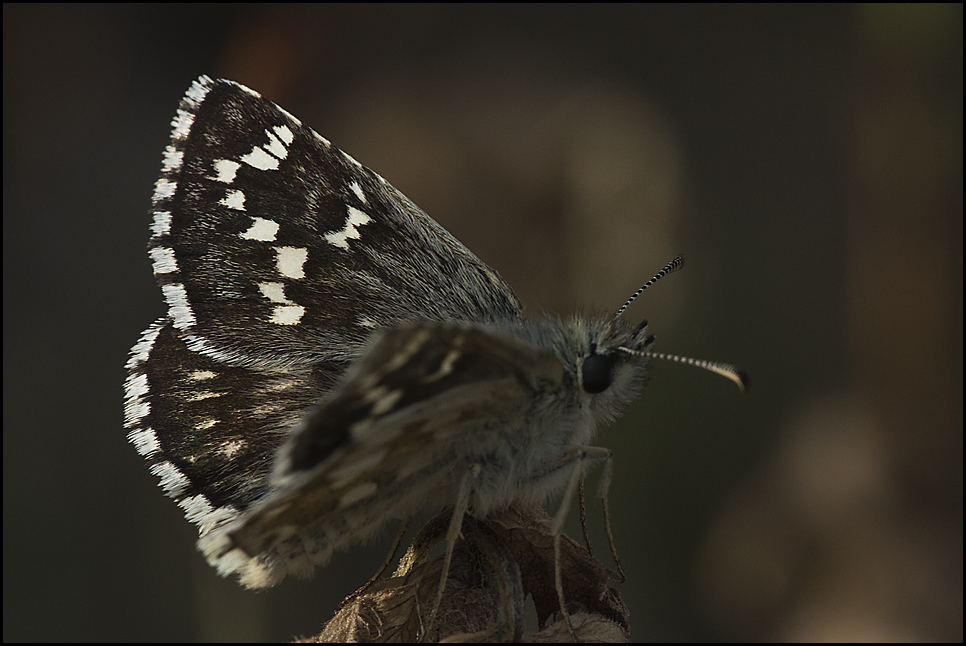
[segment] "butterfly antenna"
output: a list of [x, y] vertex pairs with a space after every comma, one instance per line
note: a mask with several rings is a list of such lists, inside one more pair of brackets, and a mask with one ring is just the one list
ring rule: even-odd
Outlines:
[[665, 276], [674, 272], [682, 268], [684, 264], [684, 254], [680, 254], [671, 261], [659, 272], [632, 295], [625, 303], [615, 314], [613, 318], [615, 320], [620, 317], [623, 313], [638, 296], [650, 286]]
[[750, 378], [744, 371], [731, 364], [707, 360], [703, 360], [649, 351], [639, 351], [628, 348], [619, 347], [615, 349], [629, 354], [676, 362], [704, 369], [729, 379], [737, 384], [742, 393], [747, 392], [750, 386]]

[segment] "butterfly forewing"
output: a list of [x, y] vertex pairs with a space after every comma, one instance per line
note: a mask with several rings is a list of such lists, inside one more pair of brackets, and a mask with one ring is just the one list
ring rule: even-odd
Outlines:
[[194, 85], [179, 110], [164, 172], [157, 185], [150, 252], [176, 328], [186, 337], [190, 347], [229, 363], [262, 368], [355, 358], [373, 329], [412, 319], [483, 321], [521, 314], [520, 302], [502, 279], [394, 188], [273, 103], [233, 82], [202, 79]]
[[[508, 337], [496, 337], [485, 330], [448, 324], [410, 324], [382, 333], [323, 406], [309, 415], [280, 454], [275, 493], [267, 497], [221, 547], [239, 547], [247, 554], [261, 554], [293, 534], [331, 536], [331, 527], [340, 527], [340, 542], [354, 542], [372, 533], [388, 520], [406, 518], [422, 509], [451, 505], [453, 492], [445, 486], [460, 477], [468, 465], [485, 460], [493, 463], [513, 440], [507, 435], [519, 432], [519, 421], [528, 418], [528, 408], [542, 397], [554, 397], [564, 386], [564, 371], [556, 356]], [[366, 518], [365, 524], [346, 528], [346, 518]]]

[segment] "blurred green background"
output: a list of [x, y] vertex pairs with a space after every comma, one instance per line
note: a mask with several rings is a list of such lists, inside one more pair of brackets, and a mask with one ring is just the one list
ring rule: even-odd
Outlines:
[[[620, 421], [597, 436], [616, 456], [611, 502], [615, 537], [629, 580], [618, 588], [630, 609], [635, 640], [963, 640], [962, 251], [962, 5], [710, 6], [4, 5], [3, 259], [4, 263], [3, 571], [4, 641], [284, 640], [317, 632], [342, 598], [369, 577], [384, 557], [389, 541], [341, 554], [310, 582], [291, 581], [257, 595], [219, 578], [194, 549], [195, 532], [123, 438], [121, 392], [126, 354], [143, 328], [164, 311], [146, 253], [150, 197], [178, 99], [200, 73], [236, 79], [272, 99], [398, 187], [505, 277], [531, 309], [567, 312], [578, 306], [610, 312], [676, 253], [687, 254], [687, 267], [649, 290], [627, 315], [650, 320], [661, 351], [738, 363], [753, 376], [750, 395], [708, 372], [658, 363], [643, 397]], [[592, 536], [605, 554], [599, 515], [591, 514]]]

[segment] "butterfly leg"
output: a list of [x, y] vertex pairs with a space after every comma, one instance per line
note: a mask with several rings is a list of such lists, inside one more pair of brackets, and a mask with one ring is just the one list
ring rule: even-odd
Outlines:
[[604, 448], [587, 446], [574, 448], [553, 465], [549, 465], [545, 472], [548, 475], [563, 468], [572, 468], [572, 473], [551, 527], [554, 547], [554, 566], [555, 586], [562, 616], [574, 641], [578, 641], [567, 611], [563, 588], [561, 565], [560, 542], [563, 527], [575, 493], [580, 486], [585, 476], [586, 470], [590, 464], [603, 460], [610, 464], [612, 457], [611, 451]]
[[608, 456], [598, 484], [597, 492], [597, 496], [601, 501], [603, 512], [606, 533], [610, 549], [617, 568], [620, 582], [622, 583], [627, 579], [621, 565], [614, 541], [610, 519], [608, 497], [613, 468], [613, 461], [611, 456]]
[[442, 600], [448, 576], [454, 548], [461, 531], [463, 519], [467, 511], [472, 492], [481, 472], [481, 465], [473, 465], [463, 478], [459, 489], [446, 535], [445, 555], [440, 577], [436, 599], [427, 624], [423, 629], [420, 641], [430, 632]]
[[342, 603], [343, 607], [367, 591], [375, 582], [379, 580], [394, 560], [397, 552], [404, 536], [409, 527], [412, 517], [412, 515], [401, 523], [400, 528], [390, 550], [383, 563], [374, 575], [360, 588], [355, 592], [348, 596]]
[[578, 484], [578, 507], [579, 511], [581, 528], [585, 545], [589, 554], [593, 555], [588, 531], [586, 514], [585, 497], [585, 477], [581, 477]]

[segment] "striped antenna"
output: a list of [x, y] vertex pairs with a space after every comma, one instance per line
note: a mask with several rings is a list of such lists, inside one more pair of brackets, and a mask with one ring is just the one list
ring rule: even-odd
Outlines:
[[733, 365], [715, 361], [703, 360], [649, 351], [638, 351], [623, 347], [619, 347], [615, 349], [629, 354], [676, 362], [701, 368], [727, 378], [737, 384], [742, 393], [747, 392], [750, 386], [749, 375]]
[[[742, 392], [747, 392], [750, 384], [748, 375], [734, 365], [719, 362], [654, 352], [648, 350], [644, 351], [621, 347], [615, 349], [632, 355], [672, 361], [701, 368], [725, 377], [736, 383]], [[679, 254], [659, 272], [631, 296], [627, 301], [615, 314], [613, 320], [619, 318], [630, 305], [643, 291], [663, 277], [682, 268], [684, 264], [684, 254]], [[634, 336], [648, 324], [643, 320], [635, 331]], [[649, 346], [653, 341], [653, 336], [643, 343], [645, 347]]]
[[623, 313], [638, 296], [650, 286], [665, 276], [674, 272], [682, 268], [684, 264], [684, 254], [680, 254], [671, 261], [659, 272], [631, 296], [627, 301], [615, 314], [613, 318], [615, 320], [620, 317]]

